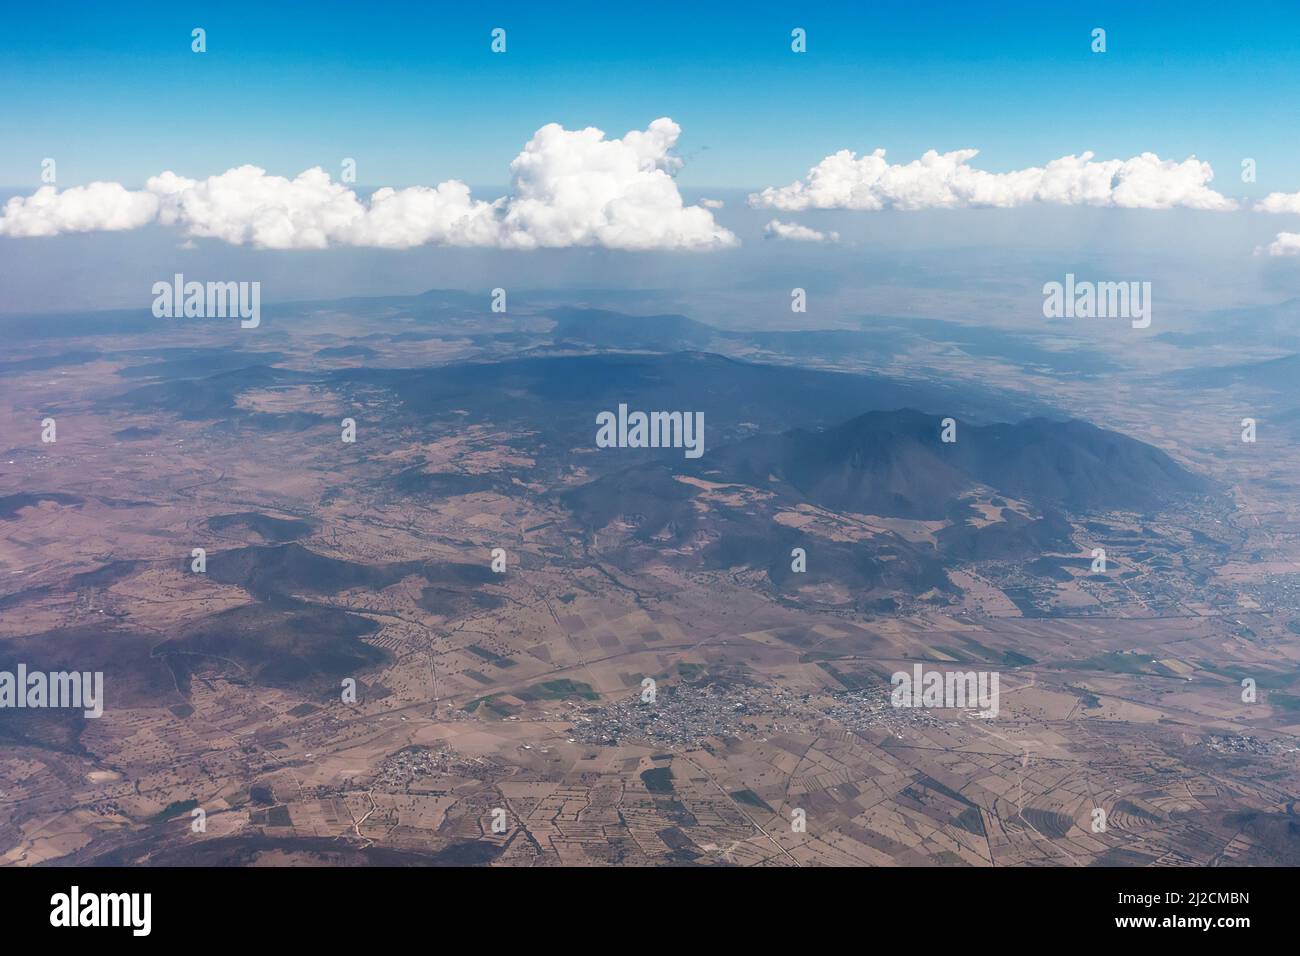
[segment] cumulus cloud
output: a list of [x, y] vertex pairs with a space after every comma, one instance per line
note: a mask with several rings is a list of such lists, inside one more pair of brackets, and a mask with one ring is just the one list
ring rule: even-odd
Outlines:
[[1300, 233], [1281, 232], [1276, 235], [1275, 241], [1266, 247], [1260, 247], [1255, 250], [1255, 255], [1266, 255], [1275, 257], [1300, 255]]
[[672, 177], [682, 162], [670, 153], [680, 134], [680, 127], [669, 118], [656, 119], [645, 131], [631, 131], [620, 140], [607, 140], [598, 128], [568, 131], [554, 123], [541, 128], [512, 163], [513, 195], [502, 205], [503, 244], [521, 249], [542, 246], [599, 245], [620, 249], [705, 248], [736, 244], [735, 236], [715, 223], [709, 209], [685, 205]]
[[837, 242], [840, 235], [836, 232], [822, 232], [799, 224], [783, 222], [777, 219], [772, 219], [764, 228], [765, 237], [786, 240], [820, 242]]
[[[1289, 193], [1273, 192], [1254, 205], [1254, 211], [1279, 214], [1300, 214], [1300, 193]], [[1278, 232], [1274, 241], [1267, 246], [1255, 248], [1255, 255], [1265, 255], [1275, 257], [1300, 255], [1300, 233], [1288, 232]]]
[[31, 197], [14, 197], [6, 202], [0, 215], [0, 235], [27, 237], [51, 236], [66, 232], [115, 231], [134, 229], [153, 221], [159, 210], [159, 198], [148, 192], [132, 192], [116, 182], [95, 182], [58, 192], [54, 186], [42, 186]]
[[555, 123], [540, 128], [511, 164], [511, 194], [490, 202], [473, 198], [465, 183], [452, 179], [432, 187], [380, 188], [367, 201], [317, 167], [289, 179], [248, 164], [202, 180], [189, 179], [168, 171], [149, 179], [142, 191], [131, 191], [116, 183], [96, 183], [63, 191], [45, 186], [30, 197], [9, 200], [0, 219], [0, 236], [48, 236], [68, 232], [131, 229], [153, 222], [178, 227], [188, 236], [275, 249], [317, 249], [336, 245], [405, 248], [427, 244], [523, 249], [598, 246], [616, 249], [711, 249], [736, 245], [736, 236], [716, 223], [708, 207], [684, 204], [673, 177], [682, 161], [672, 153], [682, 130], [671, 119], [662, 118], [619, 139], [607, 139], [600, 129], [567, 130]]
[[723, 208], [725, 204], [723, 200], [708, 198], [700, 199], [700, 205], [710, 209], [719, 209]]
[[1273, 192], [1255, 204], [1254, 211], [1273, 213], [1300, 213], [1300, 193], [1287, 193]]
[[433, 242], [450, 245], [496, 245], [500, 238], [495, 204], [472, 200], [467, 185], [453, 180], [434, 187], [386, 188], [375, 191], [368, 203], [317, 167], [306, 171], [290, 181], [253, 166], [242, 166], [203, 180], [190, 180], [168, 172], [147, 180], [146, 191], [160, 198], [159, 223], [179, 226], [191, 237], [219, 239], [229, 243], [276, 249], [309, 249], [340, 245], [405, 248]]
[[1152, 209], [1179, 207], [1212, 210], [1233, 210], [1237, 203], [1207, 187], [1214, 175], [1211, 166], [1192, 157], [1181, 163], [1163, 160], [1151, 152], [1126, 160], [1094, 161], [1092, 152], [1056, 159], [1043, 166], [996, 174], [969, 166], [979, 150], [969, 149], [943, 153], [932, 150], [908, 164], [889, 164], [882, 148], [860, 157], [848, 150], [839, 151], [814, 166], [805, 178], [783, 187], [769, 187], [749, 197], [750, 206], [788, 211], [815, 209], [875, 210], [1021, 206], [1036, 203]]

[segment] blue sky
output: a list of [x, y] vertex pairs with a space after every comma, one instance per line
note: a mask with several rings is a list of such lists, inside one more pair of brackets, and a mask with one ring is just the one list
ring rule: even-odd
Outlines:
[[[32, 5], [10, 7], [0, 37], [0, 185], [36, 186], [44, 156], [57, 159], [61, 187], [103, 178], [136, 185], [163, 168], [201, 177], [247, 162], [287, 176], [317, 164], [336, 174], [341, 157], [356, 157], [361, 184], [398, 186], [457, 178], [482, 186], [507, 183], [507, 165], [534, 130], [547, 122], [600, 127], [615, 137], [666, 114], [682, 125], [683, 187], [756, 187], [790, 182], [833, 150], [887, 148], [891, 162], [909, 161], [925, 149], [980, 148], [980, 167], [1003, 171], [1090, 149], [1105, 159], [1149, 150], [1179, 160], [1193, 154], [1214, 164], [1217, 187], [1234, 196], [1300, 188], [1300, 83], [1300, 7], [1293, 3], [876, 3], [802, 5], [789, 3], [616, 5], [604, 3], [447, 5], [372, 3], [74, 5], [57, 13]], [[1107, 29], [1108, 53], [1091, 54], [1089, 33], [1096, 25]], [[809, 53], [790, 53], [789, 30], [808, 29]], [[489, 53], [489, 30], [508, 30], [508, 54]], [[1239, 183], [1241, 158], [1258, 160], [1258, 184]], [[190, 29], [207, 29], [208, 53], [190, 53]]]

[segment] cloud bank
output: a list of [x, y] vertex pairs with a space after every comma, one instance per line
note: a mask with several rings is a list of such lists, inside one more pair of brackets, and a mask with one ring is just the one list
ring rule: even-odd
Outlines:
[[1179, 164], [1148, 153], [1126, 160], [1093, 161], [1093, 152], [1056, 159], [1043, 166], [1002, 173], [987, 172], [968, 165], [979, 150], [968, 149], [942, 153], [932, 150], [908, 164], [889, 164], [882, 148], [860, 158], [848, 150], [839, 151], [812, 167], [805, 178], [783, 187], [769, 187], [748, 197], [750, 206], [791, 212], [812, 209], [876, 210], [987, 207], [1008, 208], [1038, 203], [1145, 209], [1187, 208], [1231, 211], [1237, 203], [1207, 187], [1214, 174], [1209, 164], [1190, 158]]
[[618, 139], [607, 139], [600, 129], [567, 130], [553, 123], [538, 130], [511, 164], [511, 194], [491, 202], [473, 199], [465, 183], [453, 179], [431, 187], [381, 188], [366, 200], [316, 167], [289, 180], [248, 164], [198, 181], [168, 171], [147, 180], [144, 190], [132, 191], [117, 183], [99, 182], [58, 192], [52, 185], [7, 201], [0, 216], [0, 235], [23, 237], [134, 229], [154, 222], [180, 228], [188, 236], [272, 249], [319, 249], [337, 245], [401, 249], [428, 244], [516, 249], [592, 246], [630, 250], [706, 250], [737, 245], [736, 236], [716, 223], [708, 207], [684, 204], [673, 176], [682, 163], [672, 152], [682, 130], [671, 119], [661, 118]]

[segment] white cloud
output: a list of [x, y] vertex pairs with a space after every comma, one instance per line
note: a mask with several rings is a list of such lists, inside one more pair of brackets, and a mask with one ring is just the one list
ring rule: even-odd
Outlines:
[[820, 242], [836, 242], [840, 239], [838, 232], [822, 232], [799, 224], [783, 222], [777, 219], [773, 219], [764, 227], [764, 232], [767, 237], [785, 240]]
[[[1300, 214], [1300, 193], [1289, 193], [1273, 192], [1255, 204], [1254, 211], [1281, 214]], [[1265, 255], [1273, 257], [1295, 256], [1300, 255], [1300, 233], [1288, 232], [1278, 232], [1274, 241], [1267, 246], [1255, 248], [1255, 255]]]
[[700, 199], [700, 205], [710, 209], [719, 209], [723, 208], [725, 204], [723, 200], [708, 198]]
[[320, 248], [328, 245], [364, 217], [365, 209], [352, 191], [334, 182], [319, 168], [308, 170], [292, 180], [270, 175], [258, 167], [245, 165], [202, 180], [187, 179], [169, 171], [147, 180], [146, 191], [160, 198], [159, 222], [165, 225], [180, 224], [190, 237], [215, 238], [237, 245], [250, 243], [265, 248]]
[[115, 182], [94, 182], [88, 185], [70, 188], [59, 193], [54, 186], [42, 186], [31, 197], [13, 197], [6, 202], [0, 215], [0, 235], [23, 237], [51, 236], [66, 232], [115, 231], [134, 229], [151, 222], [158, 214], [159, 202], [157, 197], [147, 192], [133, 192]]
[[1255, 211], [1273, 213], [1300, 213], [1300, 193], [1285, 193], [1275, 192], [1269, 194], [1255, 205]]
[[253, 166], [242, 166], [198, 182], [168, 172], [149, 179], [145, 189], [160, 198], [159, 223], [182, 226], [188, 236], [220, 239], [232, 244], [278, 249], [324, 248], [335, 245], [405, 248], [433, 242], [450, 245], [497, 245], [500, 235], [494, 204], [471, 199], [467, 185], [451, 180], [432, 188], [420, 186], [397, 190], [386, 187], [375, 192], [367, 203], [319, 168], [309, 169], [290, 181]]
[[1274, 242], [1265, 247], [1255, 249], [1255, 255], [1266, 255], [1275, 257], [1300, 255], [1300, 233], [1279, 232]]
[[473, 199], [466, 184], [452, 179], [434, 187], [382, 188], [365, 201], [317, 167], [288, 180], [248, 164], [202, 180], [187, 179], [169, 171], [148, 179], [144, 191], [130, 191], [115, 183], [99, 183], [58, 192], [45, 186], [31, 197], [10, 200], [0, 218], [0, 235], [44, 236], [70, 232], [136, 228], [153, 221], [179, 227], [189, 236], [276, 249], [312, 249], [338, 245], [401, 248], [430, 244], [524, 249], [596, 246], [617, 249], [709, 249], [736, 245], [736, 236], [716, 223], [707, 207], [685, 205], [672, 176], [682, 164], [673, 153], [681, 128], [670, 119], [660, 118], [643, 131], [632, 130], [621, 139], [607, 139], [600, 129], [566, 130], [554, 123], [540, 128], [512, 163], [511, 194], [491, 202]]
[[660, 117], [644, 131], [631, 131], [621, 140], [606, 140], [598, 128], [568, 131], [554, 123], [541, 128], [512, 163], [513, 193], [502, 208], [503, 244], [512, 247], [596, 245], [625, 249], [682, 248], [691, 249], [735, 245], [735, 236], [715, 223], [711, 212], [699, 206], [685, 206], [672, 176], [682, 162], [670, 153], [680, 134], [680, 127], [670, 119]]
[[749, 197], [750, 206], [782, 210], [837, 209], [863, 210], [986, 207], [1016, 207], [1038, 202], [1044, 203], [1152, 209], [1179, 207], [1213, 210], [1235, 209], [1237, 203], [1207, 187], [1214, 175], [1210, 165], [1191, 158], [1181, 163], [1163, 160], [1149, 152], [1130, 159], [1094, 162], [1092, 152], [1055, 159], [1046, 165], [997, 174], [971, 167], [969, 163], [979, 152], [973, 148], [940, 154], [932, 149], [910, 164], [890, 165], [882, 148], [872, 153], [859, 157], [849, 150], [838, 151], [813, 167], [804, 179], [783, 187], [769, 187]]

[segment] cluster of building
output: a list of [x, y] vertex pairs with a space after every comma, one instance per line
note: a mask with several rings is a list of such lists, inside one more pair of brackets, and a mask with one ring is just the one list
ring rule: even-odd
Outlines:
[[684, 747], [696, 747], [709, 738], [759, 735], [760, 731], [753, 718], [762, 717], [765, 723], [776, 702], [773, 697], [788, 696], [767, 688], [759, 689], [737, 684], [724, 689], [714, 684], [683, 683], [660, 686], [654, 702], [644, 702], [638, 694], [606, 705], [581, 707], [572, 714], [574, 739], [587, 743], [615, 744], [624, 738], [635, 738]]
[[1266, 755], [1295, 752], [1299, 749], [1295, 745], [1276, 740], [1266, 740], [1253, 735], [1210, 735], [1206, 741], [1207, 745], [1217, 752], [1224, 753]]
[[375, 780], [375, 785], [386, 790], [402, 790], [418, 779], [447, 773], [459, 757], [449, 750], [432, 750], [422, 747], [410, 747], [389, 756], [379, 768]]
[[886, 686], [829, 695], [796, 694], [777, 688], [736, 683], [724, 687], [711, 683], [683, 683], [661, 686], [654, 702], [644, 702], [637, 694], [606, 705], [579, 707], [571, 714], [573, 739], [585, 743], [613, 745], [624, 739], [644, 740], [684, 748], [697, 747], [711, 738], [744, 737], [754, 739], [770, 734], [811, 732], [828, 719], [849, 730], [883, 728], [897, 734], [903, 727], [936, 726], [946, 722], [922, 710], [894, 708]]

